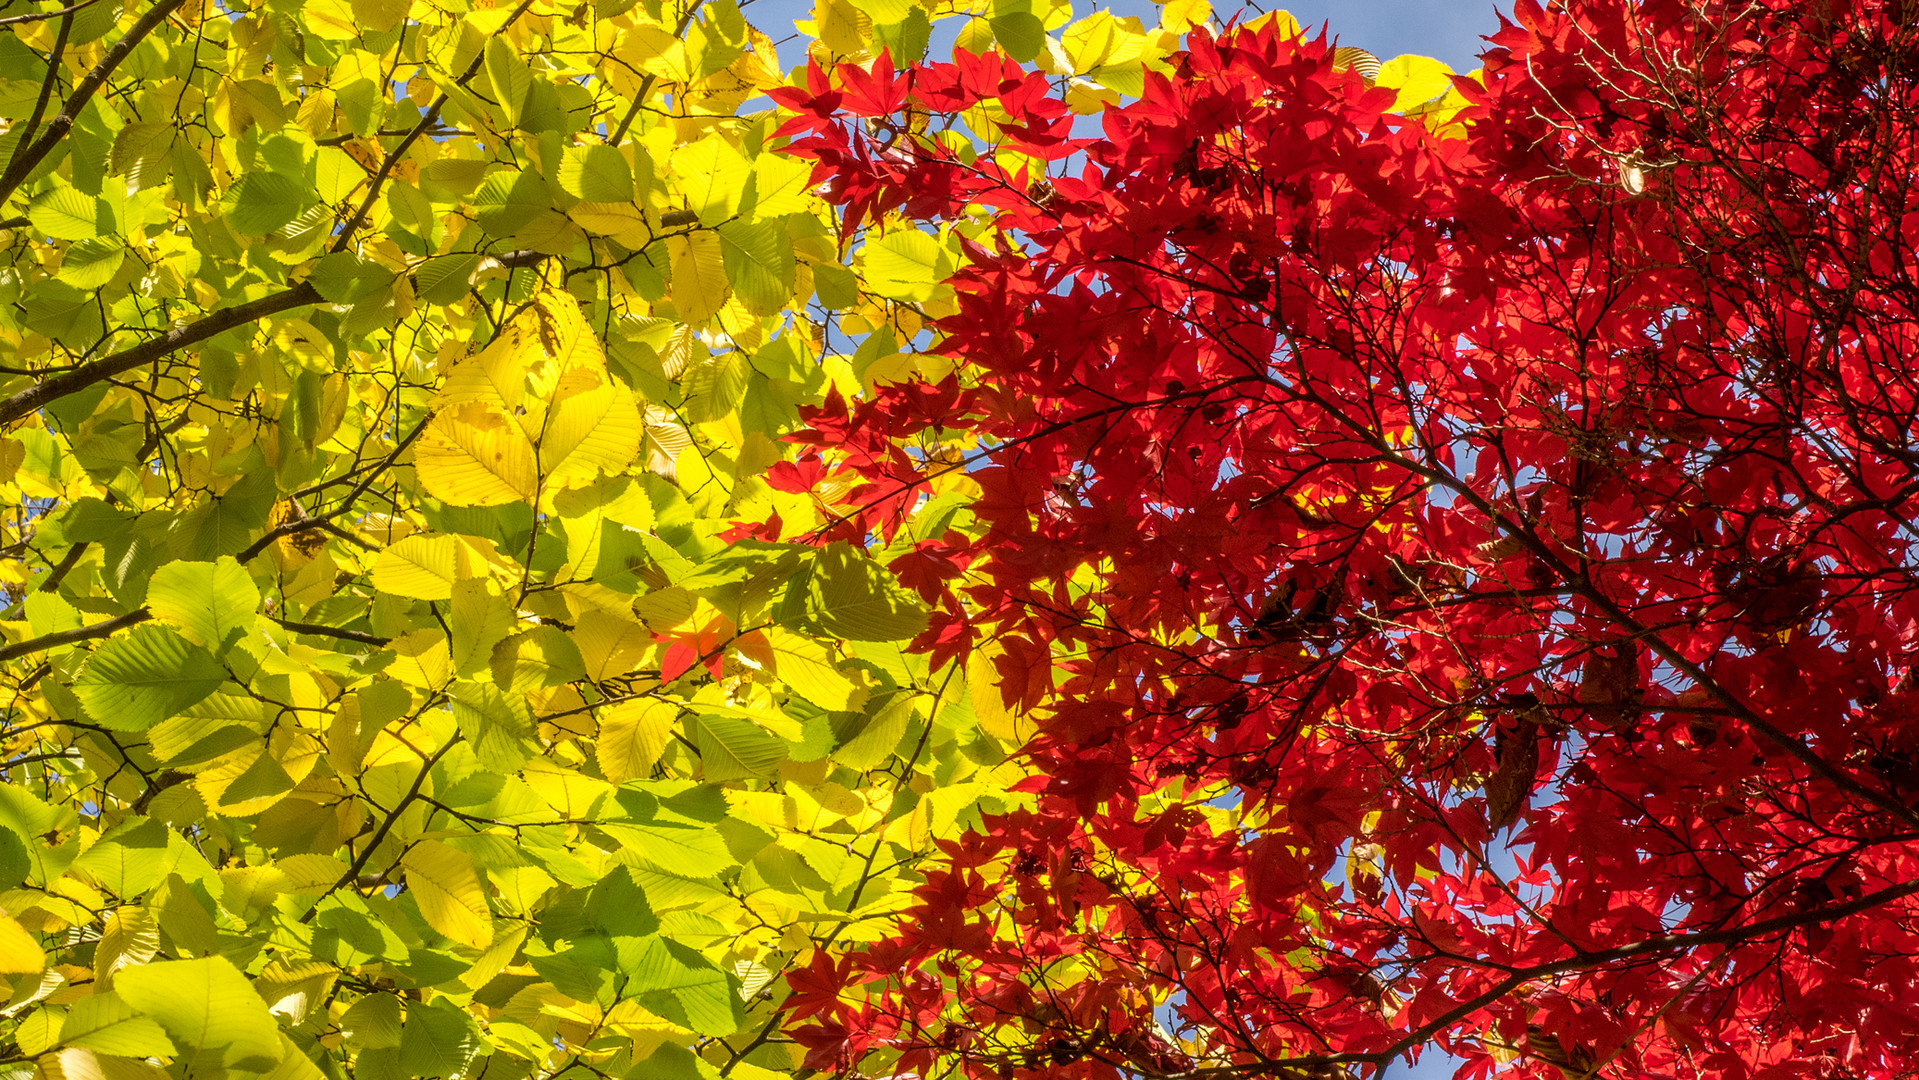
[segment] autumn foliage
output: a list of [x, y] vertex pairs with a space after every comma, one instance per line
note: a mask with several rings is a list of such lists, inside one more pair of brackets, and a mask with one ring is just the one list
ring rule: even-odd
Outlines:
[[[1148, 74], [1142, 98], [1076, 127], [1055, 82], [997, 55], [813, 72], [808, 88], [778, 91], [795, 151], [816, 159], [845, 222], [974, 234], [937, 350], [959, 365], [949, 380], [906, 381], [812, 415], [828, 478], [861, 485], [842, 536], [895, 535], [930, 474], [969, 473], [980, 531], [926, 537], [891, 564], [935, 609], [919, 648], [998, 672], [1007, 705], [1036, 725], [1027, 802], [943, 848], [897, 935], [841, 958], [819, 952], [788, 1002], [816, 1068], [1019, 1077], [1367, 1075], [1433, 1044], [1469, 1059], [1465, 1076], [1896, 1077], [1917, 1068], [1919, 697], [1912, 684], [1919, 353], [1919, 24], [1903, 2], [1578, 2], [1546, 11], [1527, 1], [1495, 35], [1462, 114], [1403, 118], [1397, 97], [1275, 23], [1192, 34], [1169, 74]], [[984, 148], [924, 134], [927, 115], [993, 126]], [[921, 451], [953, 428], [974, 432], [981, 450], [962, 463]]]

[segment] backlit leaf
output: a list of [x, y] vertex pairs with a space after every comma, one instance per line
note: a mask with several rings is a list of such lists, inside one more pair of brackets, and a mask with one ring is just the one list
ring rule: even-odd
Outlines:
[[260, 595], [250, 576], [232, 558], [222, 558], [213, 563], [175, 562], [157, 569], [148, 590], [147, 604], [156, 616], [180, 626], [189, 640], [213, 650], [222, 649], [253, 625]]
[[492, 943], [494, 936], [493, 921], [480, 880], [468, 855], [438, 841], [424, 840], [411, 847], [402, 859], [408, 887], [413, 893], [423, 916], [434, 930], [455, 941], [472, 948], [483, 949]]
[[92, 653], [74, 683], [73, 691], [95, 721], [114, 730], [143, 731], [207, 697], [225, 680], [225, 671], [206, 651], [166, 627], [151, 625], [137, 627], [124, 636], [111, 638]]
[[222, 956], [160, 962], [121, 971], [114, 989], [124, 1002], [160, 1025], [175, 1044], [199, 1067], [220, 1067], [258, 1071], [269, 1069], [283, 1055], [280, 1032], [262, 1000], [242, 973]]

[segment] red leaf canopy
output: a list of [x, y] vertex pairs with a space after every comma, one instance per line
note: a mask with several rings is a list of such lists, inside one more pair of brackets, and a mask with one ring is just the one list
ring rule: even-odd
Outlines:
[[[1706, 1077], [1901, 1076], [1919, 1068], [1919, 698], [1911, 677], [1919, 561], [1919, 27], [1908, 4], [1585, 0], [1548, 13], [1528, 4], [1494, 39], [1462, 139], [1384, 113], [1394, 96], [1333, 65], [1327, 45], [1254, 30], [1193, 37], [1175, 72], [1105, 117], [1102, 140], [1070, 140], [1053, 90], [995, 57], [817, 83], [788, 129], [859, 218], [898, 209], [931, 220], [991, 207], [996, 230], [959, 276], [960, 311], [940, 324], [959, 384], [891, 390], [819, 419], [815, 435], [877, 495], [848, 530], [889, 529], [910, 509], [920, 463], [900, 449], [924, 428], [971, 426], [991, 455], [975, 476], [983, 536], [946, 540], [906, 568], [944, 613], [923, 642], [952, 653], [973, 640], [1039, 722], [1031, 810], [994, 819], [934, 868], [900, 934], [810, 978], [796, 1005], [831, 1018], [808, 1033], [812, 1064], [1023, 1077], [1363, 1075], [1432, 1043], [1469, 1059], [1466, 1075]], [[1011, 116], [1003, 151], [1085, 167], [1045, 182], [926, 138], [890, 159], [865, 143], [897, 113], [957, 111], [985, 100]], [[822, 95], [866, 104], [856, 124]]]

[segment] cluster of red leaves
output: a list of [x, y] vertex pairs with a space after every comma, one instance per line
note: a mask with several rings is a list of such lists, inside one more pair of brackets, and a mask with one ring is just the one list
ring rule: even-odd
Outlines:
[[[793, 980], [812, 1066], [1021, 1077], [1362, 1075], [1432, 1042], [1469, 1059], [1466, 1071], [1637, 1077], [1897, 1076], [1919, 1069], [1919, 700], [1910, 678], [1919, 610], [1919, 21], [1905, 0], [1580, 0], [1548, 12], [1526, 3], [1492, 40], [1463, 140], [1384, 114], [1394, 97], [1333, 66], [1325, 44], [1245, 31], [1193, 36], [1173, 75], [1104, 117], [1104, 138], [1073, 142], [1047, 82], [998, 58], [815, 77], [787, 129], [848, 207], [848, 228], [888, 210], [931, 221], [990, 207], [998, 232], [959, 275], [960, 312], [940, 324], [965, 386], [903, 388], [816, 415], [814, 438], [875, 497], [850, 531], [883, 530], [911, 509], [920, 463], [902, 448], [925, 427], [971, 427], [991, 451], [976, 508], [985, 536], [934, 551], [964, 579], [918, 578], [943, 612], [927, 643], [986, 642], [1009, 689], [1039, 719], [1032, 809], [991, 820], [928, 874], [900, 934]], [[907, 134], [912, 112], [948, 113], [983, 102], [1006, 111], [1007, 150], [1086, 166], [1045, 182]]]

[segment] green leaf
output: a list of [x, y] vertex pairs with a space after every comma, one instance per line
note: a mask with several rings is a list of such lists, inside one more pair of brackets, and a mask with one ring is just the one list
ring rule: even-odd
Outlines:
[[103, 237], [75, 242], [68, 248], [58, 273], [59, 280], [78, 289], [97, 289], [111, 281], [124, 261], [127, 247], [120, 239]]
[[254, 171], [248, 173], [228, 189], [223, 201], [227, 222], [235, 231], [247, 236], [264, 237], [295, 219], [311, 200], [301, 182], [274, 172]]
[[472, 745], [475, 754], [482, 764], [503, 772], [511, 772], [523, 765], [538, 748], [532, 743], [533, 721], [523, 701], [510, 699], [493, 684], [461, 681], [452, 690], [452, 709], [461, 731]]
[[1033, 60], [1039, 53], [1044, 44], [1045, 35], [1044, 26], [1039, 18], [1027, 11], [1015, 11], [989, 18], [989, 23], [996, 38], [1009, 56], [1023, 63]]
[[951, 258], [935, 237], [913, 229], [897, 229], [865, 245], [863, 253], [869, 288], [874, 292], [890, 299], [921, 303], [931, 298], [937, 284], [952, 272]]
[[223, 557], [213, 562], [174, 562], [156, 570], [148, 587], [147, 604], [154, 615], [180, 627], [188, 639], [211, 650], [223, 650], [253, 625], [260, 602], [259, 591], [243, 567], [231, 557]]
[[76, 241], [91, 239], [111, 232], [107, 210], [102, 201], [86, 195], [74, 188], [62, 185], [54, 187], [35, 198], [29, 208], [28, 217], [35, 229], [53, 238]]
[[226, 672], [212, 656], [168, 627], [145, 625], [124, 636], [112, 638], [91, 654], [73, 685], [73, 691], [94, 721], [116, 731], [143, 731], [211, 695], [225, 679]]
[[860, 771], [878, 768], [898, 749], [914, 715], [911, 695], [901, 694], [891, 699], [874, 714], [857, 733], [846, 739], [831, 754], [835, 762]]
[[122, 970], [116, 977], [115, 990], [124, 1001], [159, 1024], [188, 1057], [194, 1071], [211, 1067], [260, 1071], [270, 1069], [283, 1055], [279, 1028], [247, 978], [226, 958], [216, 956], [199, 959], [156, 963]]
[[[626, 847], [625, 854], [666, 873], [707, 880], [736, 863], [716, 825], [727, 817], [723, 796], [715, 808], [683, 797], [662, 802], [646, 792], [670, 788], [666, 783], [630, 785], [617, 791], [611, 805], [603, 809], [598, 827]], [[705, 788], [717, 795], [718, 788]]]
[[693, 949], [657, 936], [646, 938], [637, 950], [628, 974], [640, 1005], [666, 1018], [706, 1036], [720, 1036], [736, 1031], [744, 1022], [744, 1014], [739, 996], [726, 973]]
[[389, 269], [349, 252], [337, 252], [326, 256], [314, 263], [307, 279], [328, 303], [351, 304], [374, 295], [391, 285], [395, 275]]
[[809, 583], [807, 614], [813, 628], [827, 636], [859, 641], [890, 641], [911, 639], [925, 627], [927, 615], [917, 598], [896, 586], [888, 574], [872, 560], [861, 556], [849, 543], [836, 541], [820, 553]]
[[769, 777], [786, 757], [786, 742], [744, 719], [707, 713], [688, 725], [699, 752], [704, 777], [709, 782], [756, 777]]
[[852, 270], [836, 263], [821, 263], [814, 266], [814, 282], [816, 295], [821, 305], [831, 310], [839, 311], [853, 308], [859, 301], [858, 279]]
[[474, 218], [488, 235], [498, 238], [508, 237], [531, 221], [540, 211], [550, 208], [549, 190], [530, 170], [491, 175], [473, 197]]
[[149, 1017], [140, 1016], [135, 1008], [115, 992], [102, 992], [78, 999], [71, 1007], [60, 1034], [61, 1046], [76, 1046], [119, 1057], [172, 1057], [178, 1052], [161, 1026]]
[[73, 865], [85, 871], [101, 885], [122, 898], [138, 896], [155, 886], [168, 871], [169, 831], [163, 822], [144, 818], [132, 818], [109, 832], [78, 858]]
[[420, 297], [433, 304], [451, 304], [466, 295], [483, 258], [479, 253], [453, 253], [442, 257], [430, 259], [420, 267], [415, 276], [416, 287]]
[[735, 293], [750, 312], [757, 315], [775, 314], [792, 299], [795, 265], [791, 242], [775, 222], [751, 224], [741, 221], [731, 221], [719, 226], [719, 234], [727, 278]]
[[438, 997], [430, 1004], [409, 1006], [399, 1045], [399, 1063], [404, 1075], [411, 1077], [459, 1076], [480, 1047], [478, 1033], [473, 1023], [466, 1014], [445, 997]]
[[511, 42], [504, 37], [494, 36], [488, 40], [484, 55], [485, 68], [494, 91], [494, 98], [508, 124], [516, 128], [521, 122], [532, 85], [532, 76], [525, 61], [521, 59]]
[[682, 390], [685, 396], [683, 413], [690, 422], [703, 423], [721, 420], [737, 408], [745, 391], [753, 366], [745, 353], [734, 350], [697, 363], [689, 367], [682, 378]]
[[616, 148], [601, 144], [567, 148], [559, 170], [559, 178], [562, 189], [572, 196], [586, 201], [608, 203], [631, 203], [634, 197], [634, 184], [631, 169], [625, 156]]
[[359, 1049], [375, 1049], [398, 1047], [401, 1037], [401, 1001], [392, 993], [373, 993], [361, 998], [349, 1007], [338, 1023], [342, 1031]]

